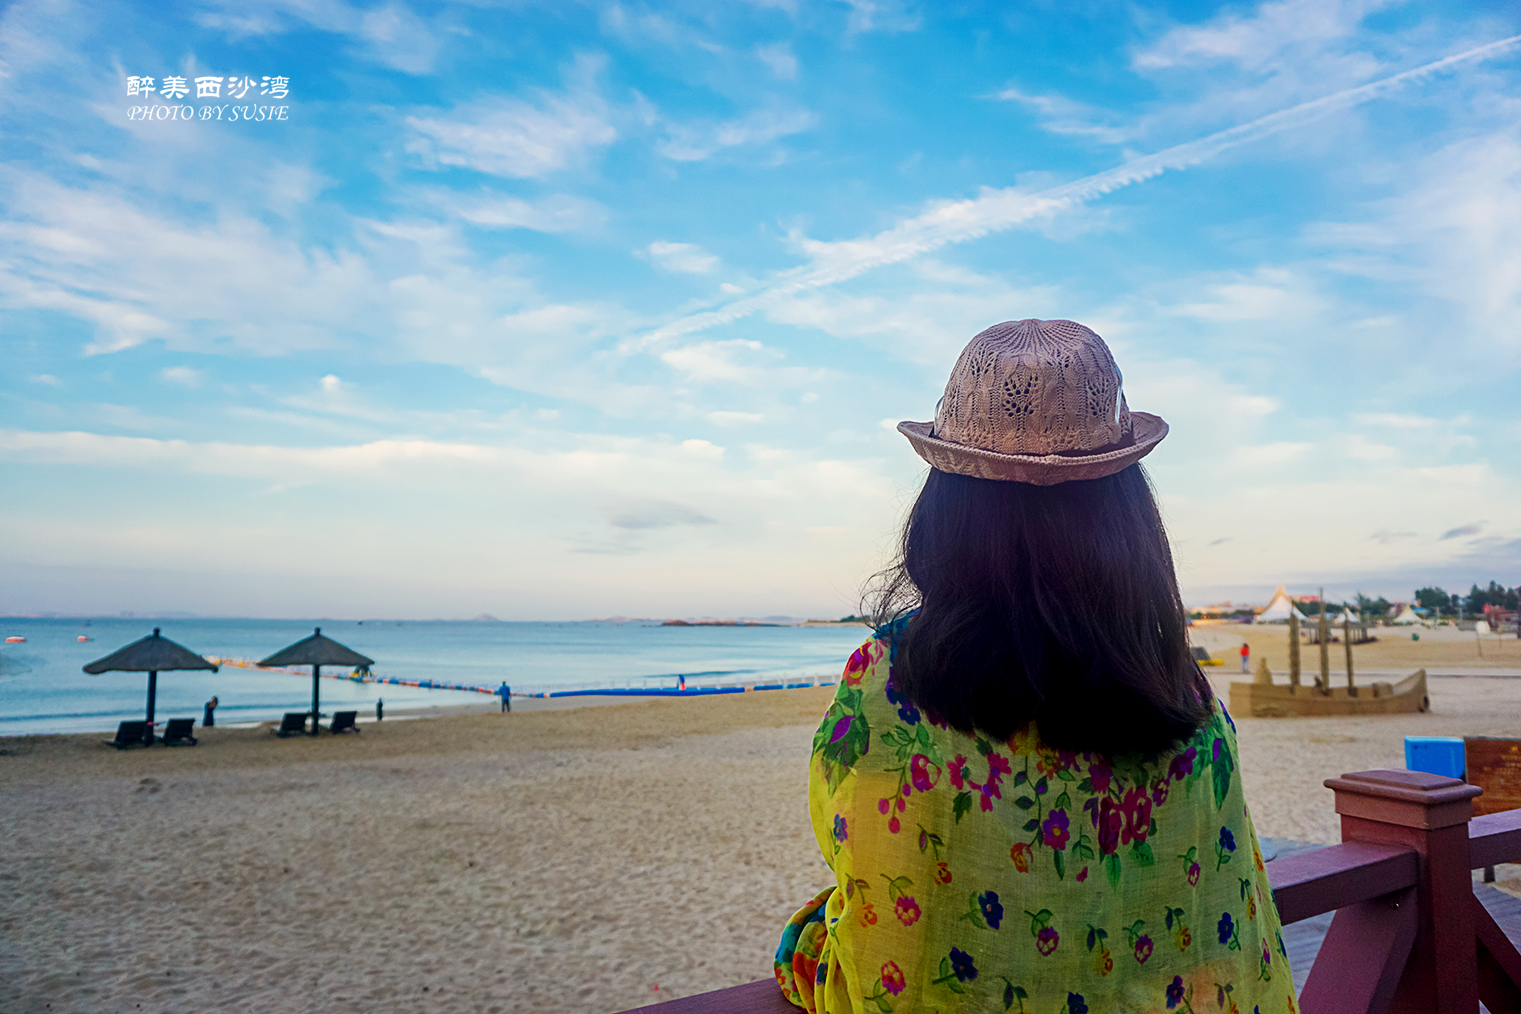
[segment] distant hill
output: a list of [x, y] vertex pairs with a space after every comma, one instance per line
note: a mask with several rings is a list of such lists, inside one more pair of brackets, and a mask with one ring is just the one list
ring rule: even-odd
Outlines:
[[483, 613], [471, 618], [471, 622], [502, 622], [496, 617], [488, 613]]

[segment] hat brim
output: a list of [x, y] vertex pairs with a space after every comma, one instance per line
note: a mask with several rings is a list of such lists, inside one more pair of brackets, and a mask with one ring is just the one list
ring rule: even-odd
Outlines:
[[1104, 477], [1119, 472], [1145, 456], [1168, 434], [1169, 427], [1160, 417], [1148, 413], [1131, 411], [1133, 444], [1097, 454], [1010, 455], [976, 448], [932, 437], [933, 422], [903, 421], [896, 427], [910, 442], [917, 453], [936, 469], [985, 479], [1023, 482], [1042, 486]]

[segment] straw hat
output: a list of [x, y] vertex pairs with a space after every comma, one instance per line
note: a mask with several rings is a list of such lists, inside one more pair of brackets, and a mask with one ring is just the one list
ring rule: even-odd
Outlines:
[[936, 469], [983, 478], [1044, 485], [1098, 478], [1119, 472], [1150, 452], [1168, 433], [1168, 425], [1158, 416], [1129, 410], [1123, 394], [1121, 374], [1103, 340], [1089, 328], [1071, 321], [1027, 319], [1000, 323], [976, 335], [963, 351], [951, 375], [933, 423], [904, 421], [897, 426], [918, 453]]

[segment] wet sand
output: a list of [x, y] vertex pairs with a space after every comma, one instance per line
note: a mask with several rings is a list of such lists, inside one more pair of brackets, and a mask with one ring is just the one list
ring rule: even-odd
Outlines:
[[[261, 729], [208, 729], [199, 747], [116, 752], [91, 735], [0, 739], [0, 1000], [3, 1011], [610, 1011], [767, 977], [781, 921], [829, 879], [806, 823], [805, 778], [811, 732], [832, 691], [820, 689], [380, 723], [356, 736], [277, 740]], [[1439, 678], [1431, 680], [1432, 714], [1354, 719], [1238, 719], [1247, 795], [1261, 833], [1329, 843], [1340, 837], [1324, 778], [1346, 771], [1401, 766], [1405, 734], [1513, 734], [1521, 704], [1521, 679]], [[1234, 674], [1215, 673], [1221, 691]]]

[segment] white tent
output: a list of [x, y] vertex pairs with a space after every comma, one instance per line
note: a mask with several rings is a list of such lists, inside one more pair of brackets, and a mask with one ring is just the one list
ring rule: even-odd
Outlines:
[[1402, 609], [1398, 614], [1387, 622], [1391, 625], [1397, 625], [1401, 626], [1421, 624], [1421, 618], [1413, 609], [1409, 604], [1405, 604]]
[[1291, 614], [1298, 617], [1301, 622], [1307, 622], [1308, 618], [1295, 607], [1286, 592], [1284, 585], [1280, 584], [1273, 595], [1265, 609], [1254, 618], [1253, 622], [1257, 624], [1274, 623], [1287, 623]]

